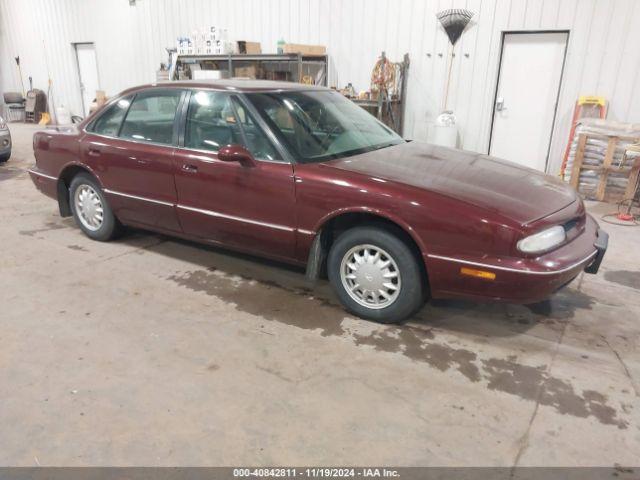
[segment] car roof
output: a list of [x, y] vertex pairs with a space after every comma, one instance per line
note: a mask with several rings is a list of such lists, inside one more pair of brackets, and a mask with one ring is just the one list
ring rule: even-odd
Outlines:
[[192, 80], [161, 82], [144, 85], [128, 89], [125, 93], [154, 88], [204, 88], [233, 91], [237, 91], [245, 93], [254, 92], [279, 91], [305, 91], [312, 90], [325, 91], [330, 89], [324, 87], [291, 82], [262, 80], [242, 79], [220, 79], [218, 80]]

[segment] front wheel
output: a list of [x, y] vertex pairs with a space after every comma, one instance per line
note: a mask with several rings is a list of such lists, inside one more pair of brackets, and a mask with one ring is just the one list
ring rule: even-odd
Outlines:
[[107, 241], [116, 237], [120, 230], [120, 224], [113, 214], [101, 188], [97, 181], [90, 175], [86, 173], [80, 173], [73, 178], [70, 187], [70, 201], [72, 208], [72, 212], [76, 223], [86, 235], [95, 240], [102, 241]]
[[421, 270], [416, 257], [404, 241], [386, 229], [374, 227], [357, 227], [346, 231], [337, 239], [330, 250], [327, 264], [330, 283], [343, 304], [351, 312], [363, 318], [383, 323], [395, 323], [407, 318], [416, 312], [423, 304], [423, 290]]
[[8, 153], [0, 155], [0, 163], [2, 163], [6, 162], [10, 159], [11, 153]]

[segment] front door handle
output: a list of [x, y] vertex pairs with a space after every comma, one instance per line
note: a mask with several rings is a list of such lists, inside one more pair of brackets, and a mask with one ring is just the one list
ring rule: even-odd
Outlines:
[[89, 148], [88, 151], [88, 155], [93, 156], [99, 156], [101, 152], [100, 149], [94, 148]]
[[183, 164], [182, 166], [182, 170], [186, 172], [192, 173], [196, 173], [198, 171], [198, 167], [196, 165], [188, 164]]

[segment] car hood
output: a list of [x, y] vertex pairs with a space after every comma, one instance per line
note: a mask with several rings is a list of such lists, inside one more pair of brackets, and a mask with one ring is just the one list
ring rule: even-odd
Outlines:
[[578, 198], [573, 189], [555, 177], [510, 162], [485, 155], [418, 142], [409, 142], [359, 155], [331, 161], [326, 164], [331, 167], [408, 185], [444, 195], [496, 212], [522, 224], [526, 224], [549, 215], [573, 203]]

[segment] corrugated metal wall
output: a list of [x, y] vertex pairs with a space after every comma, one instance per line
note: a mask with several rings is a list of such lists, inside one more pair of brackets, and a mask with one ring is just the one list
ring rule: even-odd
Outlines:
[[492, 104], [498, 68], [501, 32], [507, 30], [570, 30], [570, 41], [551, 152], [550, 172], [556, 172], [567, 137], [574, 102], [578, 94], [604, 95], [611, 101], [609, 119], [640, 122], [640, 1], [634, 0], [186, 0], [138, 0], [133, 7], [125, 0], [0, 0], [0, 87], [10, 91], [20, 86], [13, 58], [20, 54], [24, 77], [33, 76], [35, 86], [46, 90], [48, 65], [53, 80], [55, 100], [66, 104], [76, 113], [82, 110], [72, 42], [96, 42], [101, 88], [112, 94], [132, 85], [153, 81], [158, 64], [167, 58], [163, 47], [173, 45], [177, 36], [208, 25], [226, 26], [233, 38], [261, 41], [264, 52], [275, 51], [277, 40], [281, 37], [290, 42], [327, 45], [331, 66], [330, 84], [342, 86], [351, 81], [357, 90], [368, 89], [371, 68], [380, 51], [385, 50], [390, 58], [399, 60], [406, 51], [411, 56], [405, 136], [424, 140], [428, 122], [439, 113], [446, 71], [447, 37], [436, 21], [435, 13], [446, 8], [466, 8], [476, 13], [474, 21], [457, 45], [450, 104], [459, 118], [461, 147], [485, 153], [488, 145]]

